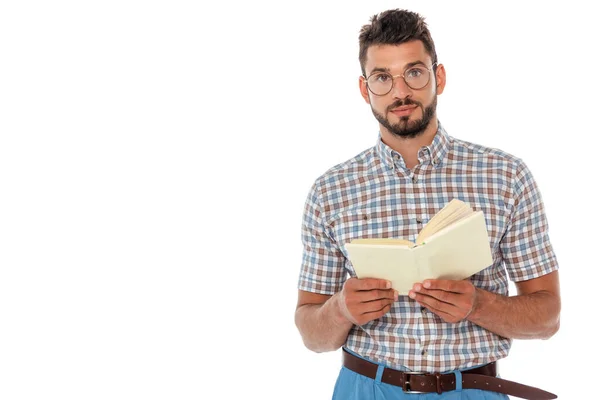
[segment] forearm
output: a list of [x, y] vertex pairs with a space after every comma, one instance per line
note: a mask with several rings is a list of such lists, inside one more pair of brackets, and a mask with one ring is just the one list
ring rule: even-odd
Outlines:
[[560, 301], [559, 297], [550, 292], [544, 291], [523, 295], [509, 297], [477, 289], [477, 304], [467, 319], [480, 326], [503, 337], [517, 339], [548, 339], [559, 329]]
[[348, 334], [353, 325], [348, 319], [343, 316], [337, 303], [339, 300], [339, 293], [333, 296], [323, 304], [306, 304], [298, 308], [295, 313], [295, 321], [306, 347], [312, 351], [319, 352], [334, 351], [341, 347], [345, 342]]

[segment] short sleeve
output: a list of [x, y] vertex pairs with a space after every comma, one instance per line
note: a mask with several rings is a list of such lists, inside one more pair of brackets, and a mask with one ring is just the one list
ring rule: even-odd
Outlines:
[[558, 263], [549, 239], [548, 226], [542, 199], [535, 181], [531, 173], [525, 164], [521, 160], [517, 167], [513, 187], [513, 208], [507, 229], [501, 240], [500, 245], [504, 263], [511, 280], [518, 282], [542, 276], [558, 269]]
[[318, 184], [316, 182], [311, 189], [305, 204], [302, 222], [302, 239], [303, 247], [302, 262], [298, 285], [300, 290], [322, 294], [332, 295], [341, 290], [346, 277], [345, 258], [335, 242], [328, 233], [323, 221], [323, 213], [320, 201]]

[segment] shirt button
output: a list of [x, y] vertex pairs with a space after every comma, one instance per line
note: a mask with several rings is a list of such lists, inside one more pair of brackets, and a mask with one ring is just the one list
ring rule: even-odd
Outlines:
[[425, 307], [421, 307], [421, 311], [424, 315], [426, 313], [427, 309]]
[[417, 183], [418, 179], [416, 176], [413, 176], [412, 182], [415, 183]]
[[422, 223], [422, 220], [419, 218], [417, 218], [416, 221], [419, 225], [420, 224]]
[[436, 160], [434, 160], [432, 161], [433, 165], [437, 165], [438, 163], [438, 161]]
[[421, 355], [426, 356], [428, 354], [427, 350], [422, 350]]

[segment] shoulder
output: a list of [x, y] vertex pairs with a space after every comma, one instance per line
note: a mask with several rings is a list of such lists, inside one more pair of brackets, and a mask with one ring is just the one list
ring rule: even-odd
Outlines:
[[319, 204], [325, 211], [333, 209], [334, 202], [336, 205], [345, 198], [352, 197], [359, 186], [363, 185], [369, 181], [375, 176], [380, 175], [382, 168], [381, 162], [375, 153], [375, 148], [373, 147], [363, 151], [355, 156], [328, 169], [315, 179], [310, 192], [309, 197], [311, 202]]
[[373, 147], [365, 150], [353, 157], [328, 169], [315, 180], [315, 184], [323, 189], [330, 189], [335, 188], [337, 184], [363, 176], [371, 175], [377, 171], [379, 163], [375, 161], [375, 152]]
[[455, 138], [450, 138], [451, 146], [450, 163], [455, 164], [463, 164], [461, 163], [474, 164], [483, 168], [490, 168], [503, 173], [512, 180], [524, 173], [529, 173], [526, 164], [520, 157], [503, 150]]
[[501, 163], [512, 166], [516, 166], [522, 163], [522, 159], [510, 153], [500, 149], [474, 143], [459, 139], [453, 138], [451, 140], [452, 146], [451, 146], [453, 154], [455, 160], [479, 159], [481, 160]]
[[452, 169], [461, 168], [466, 168], [471, 169], [482, 176], [492, 180], [496, 185], [501, 183], [507, 186], [513, 197], [519, 196], [523, 192], [529, 188], [535, 188], [536, 184], [533, 175], [523, 159], [503, 150], [461, 140], [452, 138], [450, 164]]

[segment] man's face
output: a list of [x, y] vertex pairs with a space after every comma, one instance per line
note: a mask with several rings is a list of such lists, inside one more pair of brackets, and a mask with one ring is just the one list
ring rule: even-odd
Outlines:
[[[445, 85], [445, 72], [443, 66], [439, 65], [436, 73], [433, 73], [432, 62], [421, 41], [412, 41], [398, 45], [391, 45], [371, 46], [367, 51], [365, 70], [367, 78], [374, 73], [386, 72], [394, 76], [392, 89], [389, 93], [379, 96], [368, 90], [366, 80], [361, 77], [360, 82], [361, 93], [366, 102], [370, 104], [373, 114], [384, 130], [395, 136], [405, 138], [413, 138], [423, 133], [436, 116], [437, 95], [442, 93]], [[413, 67], [431, 69], [429, 82], [422, 89], [413, 89], [406, 84], [401, 75], [408, 71]]]

